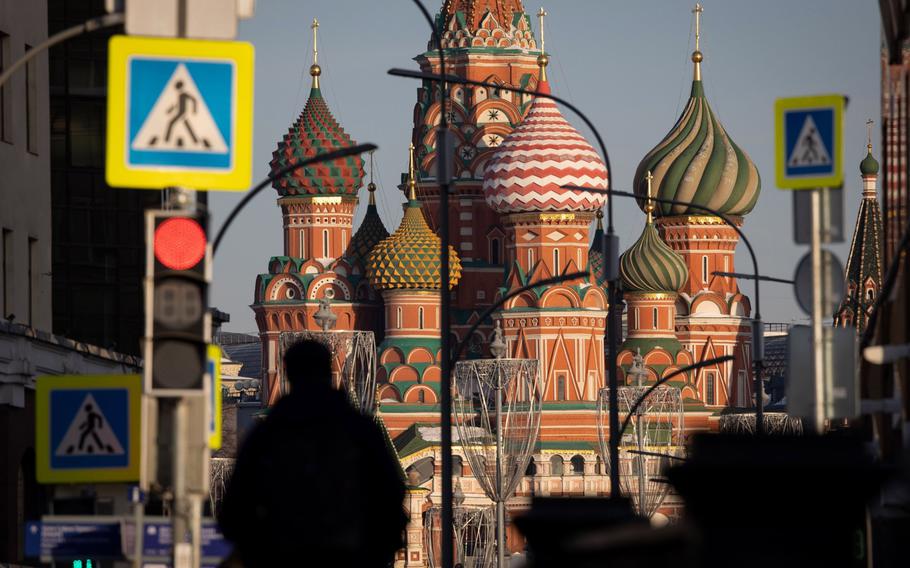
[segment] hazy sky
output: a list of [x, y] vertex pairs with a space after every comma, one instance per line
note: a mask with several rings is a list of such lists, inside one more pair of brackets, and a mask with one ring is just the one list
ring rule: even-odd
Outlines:
[[[702, 26], [703, 76], [708, 100], [732, 139], [753, 158], [762, 176], [762, 194], [754, 211], [747, 217], [744, 230], [755, 246], [762, 274], [790, 278], [807, 247], [792, 243], [791, 195], [774, 187], [773, 104], [778, 97], [831, 93], [847, 94], [845, 222], [851, 234], [861, 193], [858, 165], [865, 154], [865, 120], [880, 118], [880, 23], [877, 3], [869, 0], [706, 0]], [[254, 43], [256, 51], [254, 182], [265, 178], [273, 149], [303, 108], [311, 84], [308, 69], [312, 62], [310, 22], [314, 16], [320, 20], [320, 63], [323, 69], [322, 92], [334, 114], [356, 141], [377, 143], [378, 208], [390, 233], [398, 225], [403, 197], [395, 186], [406, 167], [417, 81], [388, 76], [391, 67], [417, 68], [412, 58], [425, 50], [430, 31], [410, 0], [259, 0], [255, 18], [241, 24], [239, 39]], [[547, 50], [551, 53], [550, 82], [555, 94], [569, 98], [591, 118], [607, 142], [616, 189], [630, 189], [637, 163], [672, 128], [688, 96], [691, 80], [690, 54], [694, 44], [691, 9], [694, 2], [679, 0], [564, 0], [547, 3]], [[251, 305], [256, 274], [266, 271], [269, 257], [282, 254], [282, 222], [274, 190], [266, 189], [236, 220], [216, 256], [212, 304], [231, 314], [230, 331], [256, 331]], [[767, 283], [762, 286], [762, 315], [765, 321], [790, 322], [804, 320], [788, 285]], [[631, 200], [617, 199], [615, 206], [621, 251], [631, 245], [641, 232], [643, 216]], [[242, 195], [216, 192], [211, 197], [213, 224], [216, 228]], [[752, 270], [744, 245], [739, 244], [736, 271]], [[848, 243], [831, 247], [845, 263]], [[593, 141], [578, 119], [565, 110], [564, 115]], [[754, 298], [753, 285], [741, 282], [742, 291]], [[540, 4], [524, 2], [526, 11], [535, 14]], [[434, 13], [443, 0], [425, 0]], [[879, 153], [877, 122], [873, 140]], [[367, 205], [363, 198], [356, 223]]]

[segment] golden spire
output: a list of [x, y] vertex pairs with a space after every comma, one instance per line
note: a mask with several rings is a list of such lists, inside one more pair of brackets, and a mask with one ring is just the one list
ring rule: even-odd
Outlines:
[[703, 55], [700, 49], [700, 23], [701, 15], [704, 10], [703, 6], [697, 2], [694, 9], [692, 11], [695, 16], [695, 50], [692, 54], [692, 60], [694, 64], [694, 80], [699, 81], [701, 80], [701, 73], [700, 64], [703, 59]]
[[539, 81], [543, 82], [547, 81], [546, 68], [549, 62], [549, 58], [545, 51], [545, 30], [544, 21], [548, 13], [541, 6], [537, 14], [539, 20], [540, 34], [541, 39], [540, 48], [541, 52], [537, 59], [540, 71], [539, 74]]
[[375, 196], [376, 186], [373, 180], [374, 176], [374, 170], [373, 155], [376, 150], [372, 150], [369, 152], [370, 164], [370, 181], [368, 185], [369, 199], [369, 205], [376, 206]]
[[596, 226], [597, 230], [603, 230], [603, 225], [602, 220], [604, 216], [603, 210], [602, 209], [598, 209], [596, 213], [597, 222]]
[[651, 224], [653, 219], [652, 218], [652, 214], [655, 208], [652, 199], [652, 183], [653, 177], [652, 173], [649, 169], [645, 178], [647, 182], [647, 198], [644, 209], [646, 213], [647, 217], [647, 224]]
[[407, 185], [408, 191], [408, 201], [417, 201], [416, 192], [417, 188], [416, 173], [414, 154], [415, 149], [412, 142], [409, 147], [409, 156], [408, 179]]
[[867, 149], [870, 154], [872, 151], [872, 126], [874, 122], [871, 118], [866, 120], [867, 134]]
[[313, 78], [313, 88], [319, 89], [319, 77], [321, 74], [321, 68], [318, 64], [317, 32], [319, 25], [318, 20], [314, 17], [311, 27], [313, 34], [313, 48], [314, 62], [310, 68], [310, 73]]

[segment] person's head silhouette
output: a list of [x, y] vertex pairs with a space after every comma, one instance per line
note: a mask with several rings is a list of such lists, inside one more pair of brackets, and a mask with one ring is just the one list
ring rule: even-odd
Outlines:
[[331, 355], [328, 349], [320, 343], [312, 340], [303, 340], [292, 345], [286, 352], [284, 357], [285, 375], [292, 391], [316, 386], [330, 388], [332, 376], [331, 365]]

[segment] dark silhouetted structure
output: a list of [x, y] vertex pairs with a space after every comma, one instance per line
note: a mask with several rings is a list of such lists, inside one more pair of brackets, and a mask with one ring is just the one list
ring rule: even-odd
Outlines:
[[270, 410], [267, 418], [252, 431], [242, 448], [222, 505], [220, 523], [224, 536], [234, 543], [245, 568], [287, 566], [320, 565], [368, 567], [388, 566], [401, 545], [406, 519], [403, 507], [405, 488], [394, 457], [390, 455], [379, 426], [350, 406], [344, 394], [331, 388], [331, 361], [329, 352], [320, 343], [305, 341], [293, 345], [285, 354], [285, 371], [292, 389]]

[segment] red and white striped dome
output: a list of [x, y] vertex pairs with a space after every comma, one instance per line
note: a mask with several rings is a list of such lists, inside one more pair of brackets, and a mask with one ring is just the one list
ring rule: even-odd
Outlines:
[[[548, 98], [536, 97], [526, 118], [503, 141], [486, 166], [483, 187], [487, 203], [495, 210], [502, 213], [541, 211], [594, 211], [600, 209], [606, 201], [606, 195], [584, 191], [567, 189], [567, 185], [606, 189], [608, 183], [607, 170], [599, 155], [578, 131], [564, 118], [554, 102]], [[549, 93], [547, 82], [542, 82], [540, 92]]]

